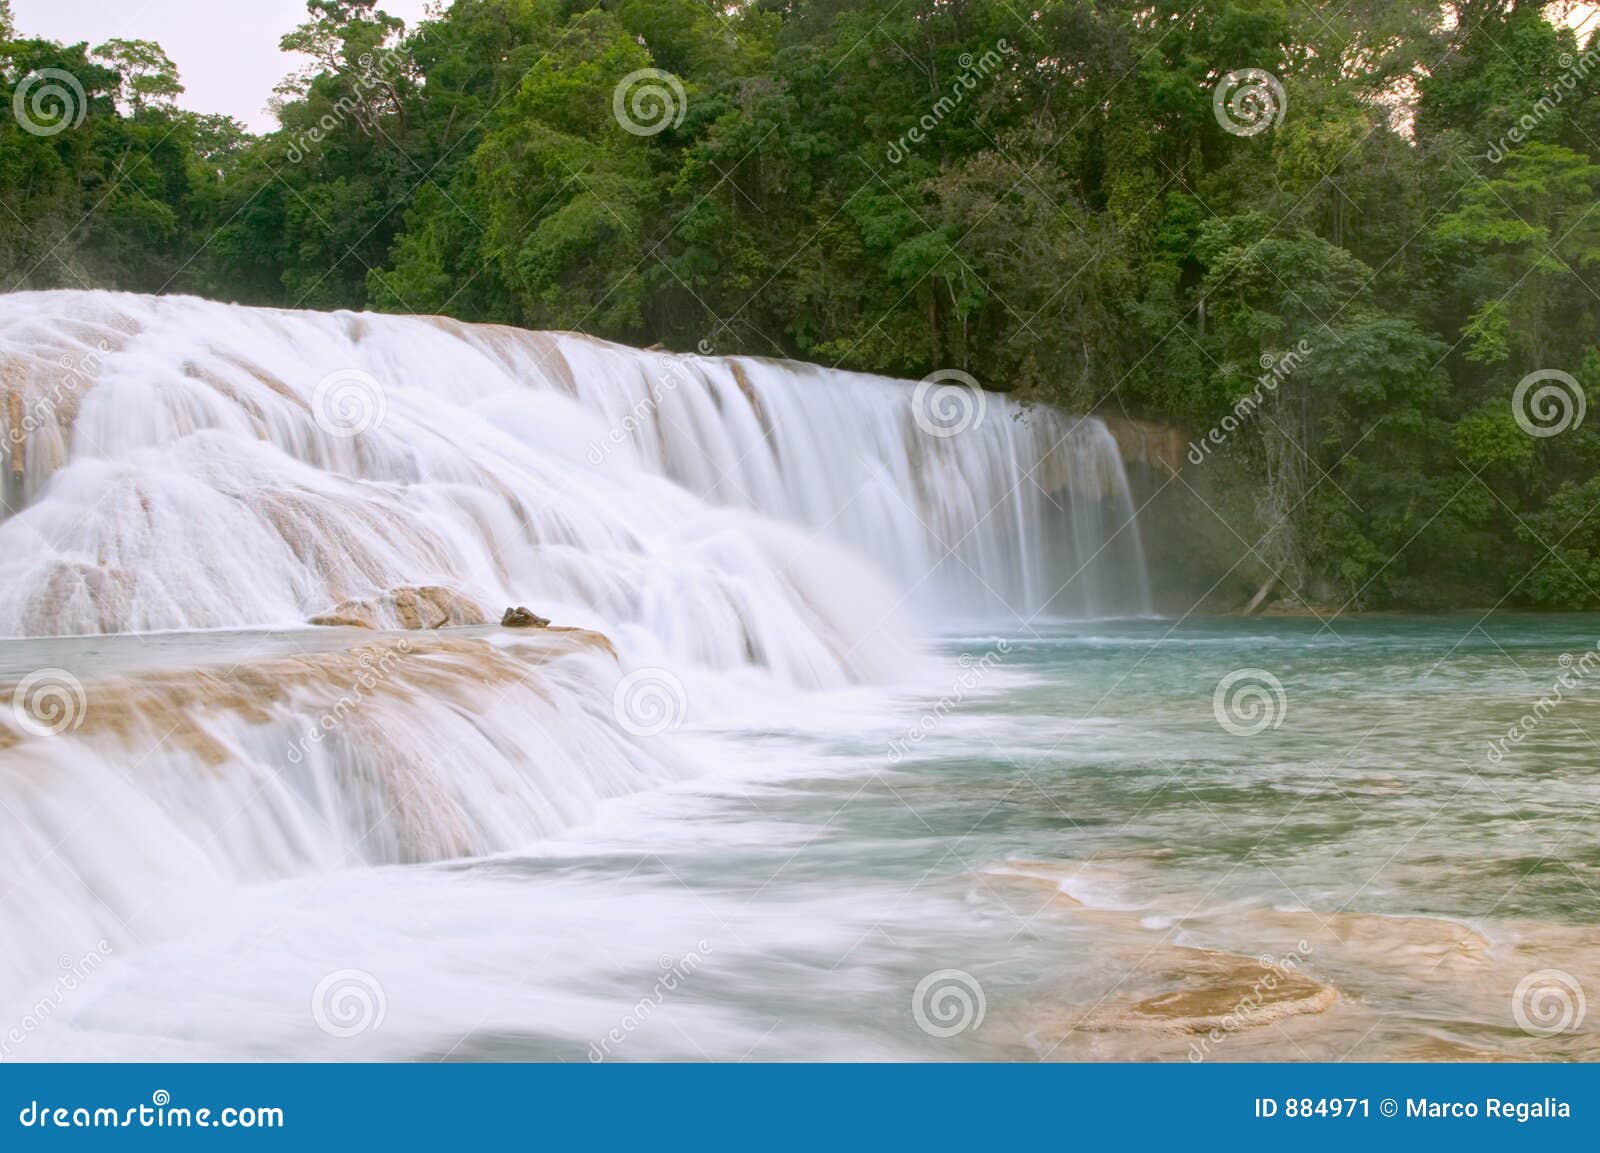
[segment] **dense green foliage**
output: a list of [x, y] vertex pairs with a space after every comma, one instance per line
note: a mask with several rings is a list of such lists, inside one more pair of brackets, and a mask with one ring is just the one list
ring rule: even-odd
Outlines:
[[[1529, 372], [1558, 369], [1591, 386], [1600, 379], [1600, 64], [1561, 23], [1562, 6], [1500, 0], [1356, 0], [1340, 6], [1281, 0], [755, 0], [462, 0], [410, 31], [365, 0], [310, 0], [308, 22], [284, 41], [314, 63], [282, 86], [279, 131], [251, 138], [230, 122], [177, 111], [175, 73], [155, 45], [118, 40], [94, 49], [14, 38], [0, 44], [0, 110], [38, 68], [66, 69], [85, 91], [82, 123], [44, 136], [0, 115], [0, 288], [95, 285], [204, 295], [279, 306], [373, 308], [586, 331], [637, 344], [786, 356], [910, 377], [957, 366], [991, 386], [1080, 408], [1103, 406], [1180, 423], [1201, 439], [1259, 387], [1263, 358], [1308, 349], [1215, 449], [1254, 475], [1261, 498], [1239, 534], [1307, 596], [1362, 606], [1468, 604], [1596, 605], [1600, 581], [1600, 434], [1592, 422], [1536, 438], [1513, 418], [1513, 391]], [[1258, 120], [1213, 99], [1230, 71], [1270, 72], [1286, 98]], [[654, 68], [667, 115], [631, 132], [619, 83]]]

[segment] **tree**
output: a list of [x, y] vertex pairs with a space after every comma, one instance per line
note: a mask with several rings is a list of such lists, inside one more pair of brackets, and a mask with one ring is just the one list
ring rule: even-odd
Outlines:
[[1353, 605], [1586, 604], [1600, 538], [1586, 527], [1600, 465], [1600, 425], [1534, 438], [1511, 408], [1519, 380], [1558, 369], [1592, 392], [1600, 377], [1600, 56], [1537, 4], [1507, 0], [1354, 0], [1336, 9], [1288, 0], [1035, 0], [756, 0], [455, 0], [410, 30], [371, 0], [315, 0], [282, 45], [309, 61], [277, 89], [278, 128], [262, 135], [175, 108], [179, 78], [156, 44], [120, 39], [95, 49], [17, 39], [0, 0], [0, 110], [36, 75], [63, 70], [83, 93], [40, 134], [0, 114], [0, 258], [7, 286], [92, 285], [188, 291], [277, 306], [441, 312], [467, 319], [575, 329], [635, 343], [795, 357], [908, 377], [961, 367], [990, 387], [1077, 409], [1104, 406], [1182, 426], [1198, 437], [1226, 425], [1221, 468], [1243, 479], [1228, 523], [1303, 594]]
[[1480, 178], [1462, 193], [1459, 209], [1441, 218], [1436, 235], [1458, 245], [1458, 260], [1473, 271], [1464, 283], [1472, 294], [1471, 314], [1464, 331], [1470, 358], [1492, 364], [1514, 358], [1522, 364], [1576, 363], [1593, 340], [1600, 302], [1591, 285], [1600, 285], [1600, 219], [1592, 210], [1600, 195], [1600, 167], [1587, 156], [1559, 145], [1531, 142], [1510, 152], [1488, 178]]
[[91, 54], [92, 58], [105, 64], [119, 74], [118, 104], [136, 117], [148, 107], [157, 106], [169, 111], [175, 107], [176, 97], [184, 91], [176, 67], [160, 46], [153, 41], [143, 40], [111, 39], [95, 48]]

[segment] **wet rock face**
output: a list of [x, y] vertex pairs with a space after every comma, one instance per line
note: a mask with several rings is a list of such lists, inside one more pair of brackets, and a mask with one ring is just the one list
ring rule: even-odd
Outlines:
[[539, 616], [524, 606], [515, 606], [506, 609], [500, 622], [503, 627], [526, 628], [540, 628], [547, 627], [550, 623], [549, 619]]
[[309, 619], [311, 624], [379, 629], [431, 630], [447, 626], [484, 624], [486, 619], [481, 609], [469, 598], [453, 590], [440, 586], [422, 586], [391, 589], [376, 597], [345, 601]]

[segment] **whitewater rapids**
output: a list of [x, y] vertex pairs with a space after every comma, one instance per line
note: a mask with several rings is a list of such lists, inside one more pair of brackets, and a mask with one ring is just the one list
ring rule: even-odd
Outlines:
[[[240, 886], [349, 869], [486, 856], [591, 820], [599, 803], [695, 772], [671, 732], [778, 696], [892, 681], [917, 663], [917, 637], [931, 622], [1140, 615], [1150, 607], [1133, 503], [1115, 441], [1100, 422], [1017, 405], [1003, 398], [761, 359], [647, 353], [580, 336], [370, 314], [293, 312], [101, 292], [11, 294], [0, 307], [0, 427], [6, 451], [0, 545], [0, 635], [11, 637], [0, 679], [0, 839], [0, 1003], [42, 978], [60, 955], [145, 949], [203, 918]], [[586, 640], [515, 636], [492, 625], [506, 605], [525, 604]], [[402, 631], [419, 623], [459, 626], [437, 634]], [[312, 628], [314, 619], [369, 627]]]
[[[943, 616], [1132, 616], [1150, 609], [1132, 503], [1115, 443], [1101, 422], [1017, 406], [993, 394], [953, 430], [918, 425], [942, 400], [901, 382], [774, 361], [646, 353], [578, 336], [366, 314], [289, 312], [98, 292], [45, 292], [7, 296], [0, 322], [7, 516], [0, 526], [0, 634], [28, 636], [204, 628], [293, 626], [341, 602], [408, 585], [447, 585], [487, 612], [521, 599], [581, 615], [585, 624], [642, 629], [680, 659], [722, 665], [770, 663], [801, 685], [867, 672], [874, 657], [865, 639], [895, 600]], [[944, 401], [971, 403], [959, 388]]]

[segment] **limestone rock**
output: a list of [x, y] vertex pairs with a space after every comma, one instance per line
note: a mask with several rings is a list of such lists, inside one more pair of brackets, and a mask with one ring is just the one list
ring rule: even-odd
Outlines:
[[406, 587], [389, 589], [377, 597], [347, 600], [311, 618], [309, 622], [316, 625], [387, 629], [391, 628], [411, 630], [435, 629], [449, 625], [467, 625], [488, 623], [477, 604], [451, 589], [441, 586]]
[[500, 622], [502, 627], [525, 628], [543, 628], [549, 626], [550, 620], [540, 616], [523, 606], [515, 606], [506, 609]]

